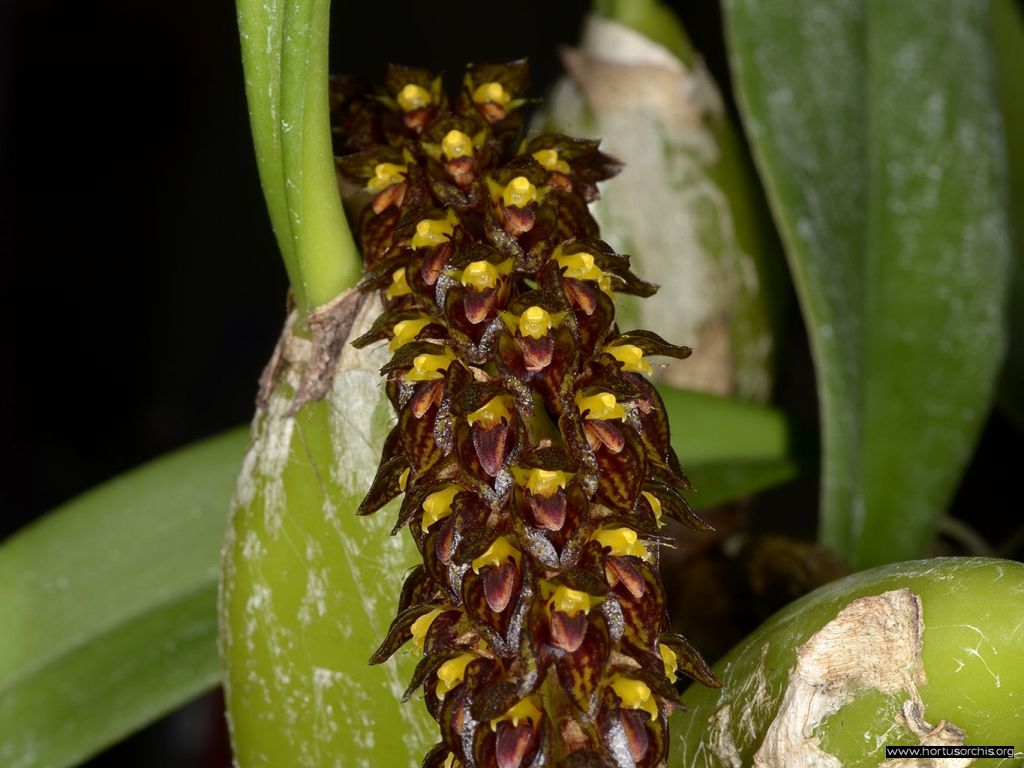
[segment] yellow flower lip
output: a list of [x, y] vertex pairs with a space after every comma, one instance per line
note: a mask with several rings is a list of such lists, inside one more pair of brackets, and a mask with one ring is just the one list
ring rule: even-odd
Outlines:
[[664, 644], [659, 644], [658, 649], [663, 662], [665, 673], [670, 682], [674, 683], [678, 676], [678, 658], [676, 653], [668, 646]]
[[546, 497], [553, 495], [558, 489], [564, 489], [575, 474], [559, 470], [550, 470], [539, 468], [524, 470], [517, 467], [512, 469], [518, 483], [528, 489], [531, 494]]
[[430, 93], [423, 87], [413, 83], [407, 83], [399, 92], [396, 99], [400, 107], [407, 112], [422, 108], [428, 106], [433, 102]]
[[367, 184], [367, 189], [372, 192], [380, 192], [395, 184], [404, 181], [407, 170], [407, 166], [390, 163], [380, 163], [375, 166], [374, 173], [374, 177], [369, 180]]
[[594, 281], [602, 291], [609, 295], [612, 295], [611, 281], [609, 276], [597, 265], [595, 256], [585, 251], [573, 254], [564, 254], [556, 250], [555, 261], [564, 272], [564, 277], [584, 281]]
[[399, 268], [393, 272], [392, 279], [392, 283], [387, 289], [385, 293], [387, 298], [396, 298], [401, 296], [410, 294], [411, 290], [406, 278], [406, 272], [405, 268]]
[[616, 674], [612, 677], [610, 684], [613, 690], [619, 698], [623, 707], [631, 709], [638, 709], [648, 712], [651, 720], [655, 720], [659, 713], [658, 707], [650, 689], [646, 684], [639, 680]]
[[424, 513], [421, 523], [422, 532], [427, 532], [432, 525], [452, 514], [451, 506], [456, 495], [464, 489], [455, 484], [449, 484], [446, 488], [429, 494], [423, 502], [422, 507]]
[[511, 260], [496, 266], [487, 260], [480, 260], [469, 263], [462, 272], [460, 281], [463, 286], [469, 287], [478, 292], [496, 287], [500, 277], [511, 270]]
[[393, 327], [393, 335], [392, 339], [389, 343], [389, 348], [393, 351], [414, 340], [423, 328], [430, 324], [431, 320], [428, 318], [415, 318], [397, 322]]
[[505, 106], [511, 100], [511, 96], [502, 85], [502, 84], [496, 81], [491, 81], [480, 84], [473, 92], [472, 99], [474, 103], [479, 104], [490, 102]]
[[530, 696], [521, 700], [511, 707], [503, 714], [496, 718], [493, 718], [490, 722], [490, 726], [493, 732], [497, 729], [498, 724], [504, 721], [511, 721], [513, 727], [518, 727], [523, 720], [530, 720], [535, 728], [543, 715], [537, 703], [537, 698], [534, 696]]
[[439, 667], [437, 673], [438, 681], [435, 691], [438, 698], [440, 698], [463, 682], [466, 666], [479, 657], [475, 654], [469, 653], [464, 653], [447, 661]]
[[484, 553], [472, 561], [471, 566], [473, 572], [478, 574], [482, 568], [490, 566], [498, 567], [504, 564], [508, 558], [512, 558], [518, 566], [521, 555], [520, 551], [513, 545], [508, 537], [502, 536], [496, 539]]
[[442, 354], [426, 354], [417, 355], [413, 360], [413, 366], [404, 376], [404, 380], [412, 382], [430, 381], [444, 378], [444, 372], [456, 358], [453, 352], [446, 347]]
[[499, 315], [509, 331], [519, 333], [521, 337], [539, 339], [546, 336], [551, 329], [561, 324], [565, 314], [561, 312], [551, 314], [542, 307], [535, 305], [526, 309], [518, 316], [511, 312], [501, 311]]
[[571, 617], [581, 612], [587, 614], [600, 601], [587, 593], [561, 585], [555, 589], [552, 596], [548, 601], [547, 606], [549, 610], [555, 610], [565, 613]]
[[442, 152], [447, 160], [451, 161], [461, 157], [471, 157], [473, 153], [473, 146], [472, 139], [465, 133], [454, 128], [446, 134], [442, 140], [441, 147]]
[[551, 315], [547, 311], [540, 307], [535, 305], [530, 307], [520, 316], [518, 325], [520, 334], [525, 337], [529, 337], [539, 339], [546, 335], [553, 326], [553, 320]]
[[662, 521], [662, 507], [660, 499], [650, 492], [642, 491], [641, 494], [648, 502], [655, 517], [656, 523], [659, 528], [667, 524]]
[[410, 243], [413, 249], [437, 246], [449, 240], [454, 231], [455, 218], [450, 212], [446, 219], [422, 219], [417, 223], [414, 235]]
[[502, 198], [506, 207], [515, 207], [522, 208], [537, 200], [538, 194], [535, 186], [524, 176], [517, 176], [510, 181], [505, 187], [503, 191]]
[[622, 368], [627, 371], [643, 373], [649, 376], [653, 374], [653, 368], [650, 363], [644, 356], [643, 350], [638, 346], [630, 344], [608, 345], [602, 350], [613, 357], [622, 364]]
[[471, 287], [478, 291], [495, 287], [499, 274], [497, 268], [488, 261], [483, 260], [473, 262], [468, 265], [463, 272], [461, 281], [464, 286]]
[[436, 608], [424, 614], [414, 621], [410, 628], [412, 635], [412, 641], [414, 649], [420, 650], [424, 647], [425, 637], [432, 623], [444, 610], [443, 608]]
[[554, 149], [544, 149], [533, 152], [532, 156], [542, 167], [551, 172], [558, 172], [564, 174], [568, 174], [571, 169], [567, 162], [560, 159], [558, 151]]
[[559, 267], [563, 269], [565, 277], [581, 280], [598, 280], [604, 276], [604, 272], [597, 265], [593, 254], [586, 252], [567, 255], [560, 253], [555, 257]]
[[468, 415], [467, 420], [470, 426], [474, 425], [479, 423], [484, 429], [490, 429], [502, 421], [510, 423], [512, 419], [512, 415], [508, 405], [508, 397], [503, 395], [498, 395], [490, 400], [480, 408]]
[[616, 419], [625, 420], [626, 416], [625, 410], [612, 393], [602, 392], [587, 396], [580, 391], [576, 395], [575, 400], [578, 408], [581, 413], [587, 412], [586, 420], [611, 420]]
[[637, 532], [627, 527], [607, 528], [597, 530], [591, 535], [590, 540], [598, 542], [601, 546], [610, 550], [610, 554], [614, 556], [636, 556], [646, 561], [650, 559], [650, 555], [643, 541], [639, 540]]

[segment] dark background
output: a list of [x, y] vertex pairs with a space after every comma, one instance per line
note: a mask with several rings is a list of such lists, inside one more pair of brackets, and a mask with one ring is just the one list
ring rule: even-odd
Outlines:
[[[14, 499], [0, 523], [0, 538], [50, 507], [139, 462], [250, 419], [257, 375], [272, 347], [283, 316], [285, 280], [262, 201], [248, 129], [233, 3], [229, 0], [182, 0], [160, 4], [146, 0], [15, 0], [8, 8], [1, 102], [6, 190], [4, 256], [20, 273], [5, 293], [20, 295], [13, 317], [16, 357], [10, 363], [30, 376], [4, 377], [17, 405], [5, 415], [26, 439]], [[333, 30], [331, 69], [378, 77], [388, 60], [460, 73], [465, 62], [530, 57], [537, 95], [558, 74], [557, 46], [575, 41], [586, 0], [527, 0], [510, 4], [445, 0], [443, 12], [433, 3], [335, 3], [347, 16]], [[726, 74], [715, 4], [683, 14], [720, 79]]]
[[[272, 349], [284, 315], [285, 278], [265, 211], [250, 142], [233, 0], [7, 0], [0, 9], [0, 104], [1, 252], [8, 270], [3, 292], [13, 350], [3, 368], [3, 427], [16, 461], [3, 496], [0, 539], [72, 496], [151, 458], [251, 419], [258, 374]], [[537, 96], [559, 73], [557, 46], [575, 42], [587, 0], [518, 0], [514, 3], [467, 2], [338, 2], [332, 32], [332, 69], [378, 78], [388, 61], [448, 71], [458, 77], [466, 61], [500, 61], [529, 56]], [[90, 766], [227, 766], [218, 698], [208, 697], [98, 757]], [[725, 65], [715, 3], [687, 11], [677, 2], [722, 77]]]
[[[2, 247], [8, 338], [3, 423], [16, 463], [8, 476], [0, 520], [0, 539], [73, 495], [147, 459], [247, 421], [252, 414], [256, 378], [272, 348], [284, 314], [285, 279], [263, 205], [248, 130], [233, 3], [229, 0], [180, 0], [160, 4], [146, 0], [8, 0], [0, 12], [0, 155]], [[442, 3], [338, 2], [332, 41], [332, 69], [377, 77], [388, 61], [460, 72], [463, 63], [530, 57], [538, 96], [558, 73], [557, 46], [575, 41], [586, 0], [526, 0], [492, 3], [446, 0]], [[226, 766], [219, 700], [209, 697], [97, 758], [91, 765]], [[1020, 437], [999, 416], [993, 418], [955, 506], [968, 518], [1004, 493], [1024, 460]], [[672, 2], [726, 95], [731, 100], [717, 3]], [[802, 327], [794, 309], [780, 387], [781, 404], [813, 414], [813, 380]], [[813, 520], [814, 482], [811, 477], [799, 494]], [[983, 532], [998, 532], [982, 520]]]

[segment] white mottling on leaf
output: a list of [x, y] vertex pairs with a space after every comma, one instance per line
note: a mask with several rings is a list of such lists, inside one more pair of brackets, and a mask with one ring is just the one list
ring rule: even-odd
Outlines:
[[643, 327], [694, 348], [694, 355], [680, 364], [672, 361], [659, 376], [676, 385], [758, 400], [767, 396], [769, 384], [768, 360], [773, 347], [759, 293], [759, 276], [752, 257], [739, 246], [732, 206], [744, 204], [728, 198], [712, 177], [711, 171], [721, 159], [720, 147], [710, 127], [722, 120], [722, 106], [716, 88], [701, 64], [689, 71], [674, 55], [625, 26], [596, 16], [588, 20], [580, 49], [564, 52], [564, 60], [574, 82], [564, 81], [555, 90], [546, 120], [567, 132], [601, 135], [602, 150], [626, 162], [623, 171], [592, 206], [605, 238], [615, 249], [631, 255], [633, 269], [641, 276], [663, 286], [656, 296], [639, 301], [627, 296], [616, 297], [622, 327]]

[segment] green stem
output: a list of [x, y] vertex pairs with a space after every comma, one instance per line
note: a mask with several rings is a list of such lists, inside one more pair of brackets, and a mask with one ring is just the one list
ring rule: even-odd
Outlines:
[[280, 91], [281, 34], [283, 23], [283, 0], [237, 0], [237, 11], [246, 93], [258, 171], [273, 229], [297, 303], [304, 307], [306, 303], [298, 264], [295, 258], [288, 218], [281, 158], [281, 139], [279, 127]]
[[272, 224], [298, 308], [303, 315], [355, 284], [361, 272], [361, 260], [348, 228], [335, 178], [329, 118], [328, 79], [329, 0], [236, 0], [247, 94], [258, 168]]
[[322, 305], [356, 283], [361, 273], [361, 261], [347, 224], [335, 175], [330, 126], [328, 86], [328, 49], [331, 0], [285, 0], [281, 68], [281, 139], [284, 186], [294, 250], [299, 265], [305, 295], [310, 309]]

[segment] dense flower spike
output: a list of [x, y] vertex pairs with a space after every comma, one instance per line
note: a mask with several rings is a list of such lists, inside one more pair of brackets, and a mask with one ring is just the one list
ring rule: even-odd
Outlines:
[[614, 294], [651, 295], [657, 288], [631, 273], [628, 259], [601, 241], [587, 205], [620, 166], [593, 143], [553, 134], [521, 139], [526, 62], [469, 67], [457, 98], [449, 102], [434, 74], [392, 66], [380, 94], [337, 79], [334, 102], [342, 174], [370, 198], [358, 225], [367, 271], [362, 288], [381, 291], [387, 310], [357, 345], [387, 340], [394, 355], [382, 371], [398, 420], [384, 447], [378, 474], [359, 512], [367, 515], [404, 493], [395, 530], [408, 526], [424, 560], [407, 578], [396, 618], [373, 662], [383, 661], [408, 641], [422, 656], [406, 696], [420, 690], [440, 727], [441, 743], [427, 755], [424, 766], [503, 768], [564, 765], [651, 768], [665, 764], [668, 716], [678, 701], [673, 683], [680, 671], [713, 686], [715, 677], [687, 641], [671, 633], [657, 566], [661, 527], [668, 517], [698, 528], [703, 526], [681, 493], [690, 487], [671, 447], [663, 402], [649, 382], [652, 355], [684, 357], [690, 352], [646, 331], [621, 332], [614, 323]]

